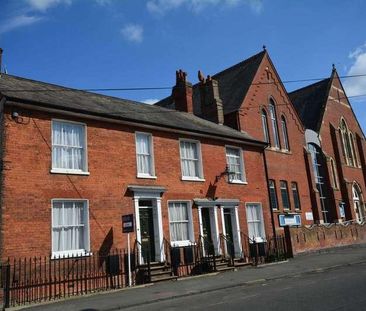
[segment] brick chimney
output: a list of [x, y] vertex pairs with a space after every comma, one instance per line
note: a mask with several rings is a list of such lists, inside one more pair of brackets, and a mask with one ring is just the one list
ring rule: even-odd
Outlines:
[[174, 101], [175, 105], [175, 109], [181, 111], [191, 113], [193, 114], [193, 101], [192, 96], [193, 94], [192, 83], [188, 82], [187, 79], [187, 73], [180, 70], [178, 71], [176, 71], [176, 84], [173, 88], [172, 93], [172, 97]]
[[202, 117], [210, 121], [220, 124], [224, 124], [224, 117], [222, 101], [219, 94], [218, 81], [213, 79], [209, 76], [205, 79], [201, 71], [199, 71], [198, 75], [200, 82], [200, 89], [201, 109]]

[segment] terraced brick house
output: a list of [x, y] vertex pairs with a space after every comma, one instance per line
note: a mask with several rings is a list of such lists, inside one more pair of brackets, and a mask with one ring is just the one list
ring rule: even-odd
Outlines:
[[165, 248], [176, 246], [183, 247], [202, 243], [203, 252], [208, 253], [211, 246], [218, 257], [229, 250], [239, 259], [243, 254], [243, 240], [249, 236], [257, 241], [262, 241], [273, 232], [266, 186], [266, 176], [263, 152], [267, 144], [259, 137], [255, 138], [245, 132], [203, 119], [189, 112], [182, 112], [77, 90], [14, 76], [2, 73], [0, 79], [2, 164], [1, 179], [1, 259], [31, 256], [49, 256], [54, 259], [63, 256], [90, 256], [94, 253], [127, 248], [127, 234], [122, 233], [121, 216], [130, 214], [134, 216], [135, 228], [132, 238], [141, 250], [138, 260], [142, 263], [147, 261], [147, 253], [153, 262], [165, 262]]

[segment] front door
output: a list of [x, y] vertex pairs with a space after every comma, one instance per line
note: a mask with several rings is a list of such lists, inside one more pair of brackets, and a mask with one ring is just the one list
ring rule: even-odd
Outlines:
[[141, 254], [143, 262], [147, 264], [149, 257], [151, 261], [155, 261], [155, 249], [154, 232], [153, 211], [152, 207], [147, 207], [145, 208], [140, 208], [139, 211], [140, 219], [141, 241]]
[[207, 254], [212, 254], [214, 250], [213, 249], [212, 237], [211, 230], [211, 226], [209, 208], [203, 208], [201, 209], [202, 221], [202, 232], [204, 249]]
[[223, 213], [224, 217], [224, 221], [226, 237], [226, 247], [228, 254], [232, 257], [234, 257], [234, 239], [233, 230], [231, 210], [230, 208], [224, 208]]

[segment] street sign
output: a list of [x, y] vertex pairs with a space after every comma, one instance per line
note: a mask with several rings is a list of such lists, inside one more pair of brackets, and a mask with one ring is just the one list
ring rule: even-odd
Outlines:
[[123, 215], [122, 218], [122, 231], [123, 233], [127, 233], [134, 232], [134, 225], [133, 214], [129, 214], [127, 215]]

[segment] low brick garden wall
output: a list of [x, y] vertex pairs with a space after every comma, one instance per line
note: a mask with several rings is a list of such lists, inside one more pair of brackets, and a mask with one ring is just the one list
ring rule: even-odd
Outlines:
[[290, 237], [287, 241], [291, 241], [292, 255], [296, 256], [298, 254], [310, 252], [330, 248], [359, 244], [366, 244], [366, 223], [338, 223], [340, 224], [319, 225], [296, 227], [288, 228], [287, 232], [289, 233]]

